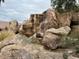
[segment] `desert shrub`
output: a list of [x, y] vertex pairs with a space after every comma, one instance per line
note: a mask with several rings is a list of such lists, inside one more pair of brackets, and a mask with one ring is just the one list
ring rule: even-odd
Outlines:
[[14, 34], [13, 32], [9, 31], [1, 31], [0, 34], [0, 41], [4, 40], [4, 39], [12, 37]]
[[63, 48], [73, 48], [78, 45], [79, 45], [79, 39], [77, 38], [68, 37], [64, 37], [63, 39], [62, 37], [61, 43], [63, 44], [61, 44]]

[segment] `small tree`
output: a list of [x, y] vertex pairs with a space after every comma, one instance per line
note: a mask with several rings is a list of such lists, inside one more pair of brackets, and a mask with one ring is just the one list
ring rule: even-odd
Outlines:
[[76, 5], [76, 0], [51, 0], [51, 6], [55, 9], [60, 12], [63, 11], [67, 11], [78, 10], [79, 8], [77, 4]]

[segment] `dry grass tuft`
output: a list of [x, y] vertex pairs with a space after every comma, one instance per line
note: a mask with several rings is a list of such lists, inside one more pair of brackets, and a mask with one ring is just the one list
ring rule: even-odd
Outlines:
[[1, 31], [0, 34], [0, 41], [5, 40], [3, 39], [9, 38], [15, 35], [13, 32], [9, 31]]

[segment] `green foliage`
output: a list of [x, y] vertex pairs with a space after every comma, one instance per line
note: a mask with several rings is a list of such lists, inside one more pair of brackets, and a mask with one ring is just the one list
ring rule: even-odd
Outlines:
[[77, 10], [78, 12], [79, 8], [77, 4], [76, 5], [76, 0], [51, 0], [51, 6], [56, 10], [60, 12], [62, 12], [62, 11], [64, 12], [67, 11], [65, 12], [70, 11], [75, 10], [73, 11]]

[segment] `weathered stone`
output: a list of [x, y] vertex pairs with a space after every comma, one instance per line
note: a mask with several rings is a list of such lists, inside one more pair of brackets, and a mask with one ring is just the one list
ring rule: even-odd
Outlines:
[[23, 35], [24, 34], [29, 37], [31, 36], [39, 30], [40, 21], [41, 23], [42, 21], [43, 15], [41, 14], [32, 14], [29, 19], [30, 20], [25, 21], [21, 26], [20, 31]]
[[41, 21], [40, 28], [40, 32], [44, 32], [43, 33], [48, 29], [53, 28], [59, 29], [58, 28], [66, 26], [70, 26], [71, 21], [71, 17], [69, 13], [63, 13], [61, 14], [56, 11], [52, 10], [53, 9], [48, 9], [45, 13], [44, 21], [42, 23]]
[[67, 35], [68, 35], [68, 34], [71, 30], [67, 25], [66, 27], [62, 27], [58, 29], [53, 28], [49, 29], [45, 32], [44, 37], [42, 41], [43, 45], [51, 49], [56, 49], [59, 45], [60, 47], [60, 43], [62, 36]]
[[24, 22], [21, 26], [19, 30], [19, 33], [23, 34], [29, 37], [30, 35], [31, 37], [34, 33], [33, 32], [33, 27], [32, 29], [33, 26], [31, 20], [28, 20]]
[[[0, 44], [0, 50], [9, 45], [15, 45], [13, 44], [17, 45], [20, 45], [21, 47], [22, 44], [25, 45], [28, 43], [30, 43], [29, 39], [25, 36], [23, 35], [17, 34], [17, 35], [10, 37], [12, 38], [7, 38], [1, 41]], [[26, 44], [26, 42], [27, 42], [27, 43]]]
[[19, 27], [19, 25], [17, 21], [15, 20], [11, 21], [10, 21], [7, 27], [7, 30], [13, 31], [14, 33], [18, 33]]
[[6, 50], [1, 52], [2, 58], [0, 56], [0, 59], [32, 59], [31, 55], [26, 51], [23, 49], [9, 49], [11, 50]]
[[[54, 51], [47, 50], [43, 47], [44, 46], [36, 43], [30, 43], [30, 40], [31, 40], [30, 38], [27, 38], [24, 35], [20, 35], [19, 34], [15, 36], [15, 39], [13, 41], [10, 40], [7, 40], [7, 42], [5, 41], [5, 43], [4, 42], [2, 42], [5, 46], [2, 47], [0, 51], [0, 59], [64, 59], [64, 57], [66, 57], [70, 59], [71, 58], [72, 59], [72, 58], [74, 59], [77, 58], [77, 57], [74, 58], [74, 57], [68, 54], [68, 55], [66, 54], [64, 55], [64, 54], [67, 50], [64, 49], [64, 50], [63, 49], [55, 50]], [[14, 42], [14, 44], [8, 44], [12, 42]], [[55, 36], [58, 37], [58, 36], [54, 35]], [[68, 50], [69, 52], [70, 50]], [[64, 57], [63, 56], [64, 55]], [[49, 35], [50, 36], [50, 35]], [[51, 36], [52, 37], [52, 36]], [[6, 44], [5, 43], [6, 43]], [[1, 45], [1, 44], [0, 44]], [[71, 54], [71, 53], [70, 53]], [[67, 56], [66, 56], [67, 55]]]
[[45, 12], [45, 15], [44, 20], [45, 21], [41, 22], [40, 27], [40, 32], [44, 32], [43, 33], [48, 29], [53, 28], [58, 28], [58, 19], [56, 18], [56, 14], [53, 10], [49, 9]]
[[43, 45], [48, 48], [52, 49], [56, 49], [58, 47], [61, 37], [55, 34], [49, 33], [51, 32], [46, 32], [42, 41]]
[[71, 30], [71, 28], [67, 26], [59, 28], [58, 29], [52, 28], [51, 28], [46, 31], [54, 34], [65, 36], [63, 35], [68, 35], [68, 34]]

